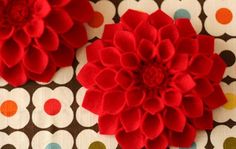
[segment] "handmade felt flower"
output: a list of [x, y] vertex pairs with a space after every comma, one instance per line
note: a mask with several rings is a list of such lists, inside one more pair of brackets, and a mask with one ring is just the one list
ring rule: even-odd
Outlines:
[[210, 36], [200, 35], [196, 33], [188, 19], [176, 19], [175, 21], [163, 12], [159, 10], [150, 15], [139, 11], [129, 10], [122, 16], [120, 24], [107, 25], [104, 32], [102, 39], [96, 41], [87, 48], [87, 57], [88, 63], [82, 68], [77, 77], [80, 83], [87, 89], [82, 106], [95, 114], [99, 115], [98, 125], [100, 134], [115, 135], [118, 142], [123, 149], [139, 149], [145, 147], [148, 149], [164, 149], [168, 146], [185, 147], [190, 147], [194, 141], [197, 130], [211, 129], [213, 125], [212, 110], [226, 103], [226, 99], [219, 84], [222, 78], [226, 66], [223, 60], [216, 54], [214, 54], [214, 38]]
[[18, 86], [24, 84], [28, 79], [44, 82], [50, 81], [57, 68], [71, 65], [74, 58], [74, 49], [83, 46], [87, 41], [87, 34], [83, 24], [84, 22], [88, 22], [92, 16], [93, 12], [92, 8], [88, 0], [22, 0], [18, 1], [12, 0], [0, 0], [0, 76], [4, 78], [8, 83], [14, 86]]

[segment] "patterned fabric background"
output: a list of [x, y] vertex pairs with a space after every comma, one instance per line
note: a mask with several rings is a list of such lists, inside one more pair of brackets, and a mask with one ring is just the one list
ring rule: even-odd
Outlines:
[[[80, 106], [85, 92], [85, 89], [78, 84], [74, 76], [86, 62], [85, 47], [78, 50], [74, 66], [60, 69], [50, 83], [47, 84], [30, 82], [26, 85], [19, 88], [13, 88], [7, 84], [4, 80], [0, 80], [0, 148], [5, 149], [29, 149], [27, 148], [40, 149], [114, 149], [119, 148], [114, 137], [103, 136], [98, 134], [97, 125], [97, 117], [84, 109]], [[119, 17], [129, 8], [151, 13], [160, 8], [174, 18], [189, 18], [193, 24], [198, 33], [209, 34], [217, 37], [215, 44], [217, 53], [220, 54], [228, 65], [224, 78], [222, 82], [222, 86], [229, 102], [214, 112], [214, 129], [208, 132], [202, 131], [198, 133], [196, 140], [190, 149], [236, 149], [236, 81], [236, 65], [235, 61], [236, 49], [236, 0], [137, 0], [90, 0], [95, 10], [94, 19], [85, 25], [87, 26], [90, 42], [101, 36], [105, 24], [113, 23], [119, 21]]]

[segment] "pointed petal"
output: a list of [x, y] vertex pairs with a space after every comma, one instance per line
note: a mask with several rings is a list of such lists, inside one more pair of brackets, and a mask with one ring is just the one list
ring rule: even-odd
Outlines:
[[56, 65], [56, 66], [61, 67], [71, 66], [73, 62], [75, 53], [74, 49], [71, 48], [62, 43], [61, 42], [58, 48], [58, 50], [50, 52], [50, 55], [53, 61]]
[[147, 61], [152, 59], [155, 55], [156, 48], [154, 44], [148, 40], [144, 39], [139, 43], [138, 52], [139, 56], [144, 60]]
[[95, 79], [95, 81], [99, 88], [100, 87], [102, 89], [106, 90], [114, 88], [117, 84], [115, 80], [116, 72], [115, 70], [108, 68], [106, 68], [104, 69], [98, 73]]
[[116, 33], [114, 37], [114, 45], [118, 48], [125, 52], [131, 51], [135, 51], [136, 47], [135, 37], [134, 36], [131, 32], [125, 31], [120, 31]]
[[52, 29], [58, 33], [64, 33], [68, 31], [73, 25], [73, 21], [69, 15], [65, 10], [59, 9], [53, 9], [47, 17], [46, 20], [47, 23]]
[[120, 31], [123, 31], [123, 26], [120, 24], [106, 24], [104, 27], [104, 31], [102, 36], [102, 40], [108, 42], [110, 42], [110, 44], [113, 44], [113, 40], [116, 33]]
[[181, 38], [177, 41], [176, 45], [176, 49], [178, 53], [189, 54], [196, 54], [198, 51], [199, 47], [197, 39], [187, 38]]
[[128, 52], [124, 54], [121, 56], [121, 64], [124, 68], [128, 69], [133, 70], [137, 68], [139, 63], [139, 60], [136, 54], [132, 52]]
[[186, 125], [182, 132], [173, 132], [175, 131], [170, 132], [169, 143], [169, 145], [174, 146], [182, 147], [187, 148], [191, 147], [191, 146], [193, 143], [195, 139], [196, 135], [196, 131], [194, 127], [189, 124], [186, 124]]
[[162, 97], [164, 101], [164, 103], [168, 106], [172, 107], [176, 107], [180, 105], [182, 101], [182, 95], [179, 91], [179, 90], [173, 88], [169, 88], [171, 89], [167, 89], [163, 94]]
[[157, 39], [157, 33], [156, 28], [149, 24], [150, 23], [143, 22], [139, 24], [136, 28], [134, 32], [136, 38], [138, 42], [143, 39], [146, 39], [152, 42], [155, 42]]
[[175, 22], [176, 25], [179, 31], [180, 36], [183, 37], [191, 37], [196, 36], [196, 32], [193, 27], [190, 21], [190, 19], [177, 19]]
[[[0, 65], [0, 73], [1, 77], [5, 80], [10, 84], [15, 87], [22, 85], [26, 83], [28, 79], [25, 73], [24, 68], [21, 63], [18, 64], [10, 68], [3, 64]], [[17, 74], [17, 78], [16, 76]]]
[[169, 144], [168, 143], [167, 137], [165, 135], [161, 135], [159, 136], [153, 140], [148, 140], [146, 146], [147, 149], [158, 149], [156, 148], [161, 149], [166, 149], [167, 148]]
[[170, 72], [174, 73], [183, 71], [187, 69], [189, 62], [189, 60], [187, 59], [189, 59], [187, 54], [176, 54], [170, 62], [169, 64], [168, 62], [168, 66], [170, 70]]
[[10, 25], [4, 25], [2, 22], [0, 25], [0, 40], [6, 40], [10, 38], [13, 34], [15, 29], [13, 29], [15, 28]]
[[121, 147], [121, 148], [128, 149], [139, 149], [143, 147], [144, 147], [145, 143], [145, 138], [142, 132], [138, 129], [138, 130], [126, 133], [125, 130], [119, 130], [116, 135], [116, 138], [118, 142]]
[[135, 87], [137, 88], [132, 88], [126, 91], [125, 98], [126, 96], [126, 101], [128, 105], [129, 106], [133, 107], [134, 106], [139, 106], [143, 101], [145, 97], [145, 92], [140, 88], [139, 88]]
[[185, 93], [189, 91], [195, 87], [195, 83], [193, 79], [189, 74], [185, 74], [181, 73], [182, 74], [178, 74], [174, 77], [173, 81], [177, 88], [178, 88], [183, 92], [181, 93]]
[[100, 52], [100, 59], [102, 64], [107, 67], [112, 66], [119, 66], [120, 64], [120, 54], [118, 50], [119, 49], [117, 49], [113, 47], [107, 47], [103, 49], [102, 49], [98, 52]]
[[196, 84], [195, 89], [195, 90], [201, 97], [205, 97], [211, 94], [214, 90], [214, 89], [211, 83], [208, 79], [204, 78], [198, 78], [200, 79], [195, 79]]
[[121, 91], [109, 91], [105, 93], [103, 97], [103, 110], [104, 114], [108, 114], [115, 115], [120, 113], [123, 109], [125, 105], [125, 97], [123, 92]]
[[168, 39], [173, 43], [175, 43], [179, 37], [179, 33], [175, 25], [171, 24], [172, 25], [163, 26], [165, 27], [160, 28], [158, 36], [159, 40], [163, 40]]
[[31, 72], [39, 74], [43, 73], [46, 68], [48, 64], [49, 59], [47, 54], [43, 51], [37, 48], [33, 47], [28, 47], [30, 48], [26, 51], [23, 61], [23, 63], [27, 70]]
[[86, 51], [87, 58], [88, 62], [97, 61], [100, 59], [99, 56], [99, 51], [104, 48], [104, 46], [101, 40], [97, 40], [95, 41], [91, 44], [87, 46]]
[[129, 132], [137, 130], [140, 126], [141, 119], [142, 113], [141, 115], [141, 110], [138, 108], [133, 108], [122, 112], [120, 118], [121, 123], [126, 132]]
[[128, 28], [131, 30], [134, 30], [140, 22], [141, 22], [147, 19], [148, 18], [148, 14], [143, 12], [138, 11], [130, 9], [120, 18], [122, 19], [120, 19], [122, 24], [123, 24]]
[[153, 115], [146, 113], [143, 118], [141, 126], [141, 129], [142, 131], [148, 139], [154, 139], [159, 136], [162, 132], [164, 128], [163, 120], [162, 119], [160, 115], [159, 114], [157, 115]]
[[38, 37], [42, 36], [42, 35], [44, 31], [44, 21], [40, 19], [35, 19], [33, 20], [32, 20], [28, 23], [27, 23], [25, 27], [24, 26], [25, 31], [29, 36], [35, 38], [33, 37]]
[[196, 129], [203, 130], [211, 130], [213, 127], [213, 115], [212, 110], [206, 110], [205, 108], [203, 115], [201, 117], [195, 118], [191, 120], [193, 125]]
[[12, 67], [14, 66], [21, 61], [24, 54], [24, 48], [21, 47], [17, 42], [12, 39], [9, 39], [5, 41], [4, 42], [1, 48], [0, 49], [0, 55], [1, 59], [8, 67]]
[[215, 109], [223, 105], [227, 102], [227, 100], [220, 86], [218, 85], [213, 86], [214, 88], [214, 90], [210, 95], [205, 98], [203, 98], [203, 100], [207, 106], [211, 109]]
[[108, 135], [112, 135], [116, 134], [117, 130], [118, 131], [120, 123], [120, 120], [118, 115], [101, 115], [103, 116], [99, 116], [98, 122], [99, 132], [101, 134]]
[[82, 85], [86, 88], [89, 88], [93, 86], [95, 82], [95, 78], [99, 71], [99, 68], [95, 65], [91, 63], [88, 63], [84, 66], [83, 67], [77, 76], [77, 79], [81, 84]]
[[86, 109], [95, 114], [101, 114], [102, 112], [102, 98], [103, 94], [100, 90], [94, 89], [91, 89], [87, 90], [83, 100], [82, 107]]
[[149, 113], [154, 115], [155, 114], [160, 111], [163, 110], [164, 106], [163, 101], [159, 98], [155, 97], [157, 98], [151, 98], [145, 99], [144, 103], [143, 104], [143, 109]]
[[133, 79], [132, 73], [123, 69], [121, 69], [117, 74], [115, 78], [116, 82], [124, 89], [126, 89], [131, 86], [134, 80]]
[[158, 29], [160, 29], [160, 28], [169, 24], [172, 24], [173, 23], [173, 19], [166, 14], [162, 11], [161, 10], [157, 10], [157, 11], [150, 15], [149, 19], [150, 23], [151, 24]]
[[162, 40], [158, 45], [157, 50], [157, 54], [160, 60], [164, 62], [166, 62], [170, 60], [174, 57], [175, 53], [175, 48], [173, 44], [172, 44], [170, 40]]
[[87, 41], [87, 33], [85, 27], [84, 28], [83, 24], [78, 23], [74, 23], [74, 24], [70, 29], [70, 30], [63, 34], [62, 33], [62, 38], [64, 39], [66, 43], [70, 45], [71, 47], [76, 48], [82, 47]]
[[58, 35], [50, 28], [48, 27], [46, 28], [45, 28], [43, 33], [41, 37], [37, 39], [37, 42], [40, 47], [41, 48], [46, 51], [54, 51], [58, 49], [59, 43], [59, 39]]
[[26, 47], [30, 44], [31, 40], [30, 36], [23, 30], [19, 29], [21, 30], [18, 30], [14, 33], [13, 38], [17, 43], [23, 47]]
[[179, 132], [182, 132], [186, 124], [186, 118], [185, 116], [180, 109], [176, 108], [167, 107], [164, 112], [163, 115], [163, 119], [166, 127], [171, 130]]
[[51, 7], [49, 3], [48, 4], [48, 0], [36, 0], [33, 6], [34, 14], [39, 17], [42, 18], [47, 16], [51, 10]]

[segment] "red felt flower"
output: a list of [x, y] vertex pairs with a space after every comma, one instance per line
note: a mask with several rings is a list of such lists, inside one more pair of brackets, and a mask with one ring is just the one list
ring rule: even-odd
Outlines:
[[99, 115], [99, 129], [101, 134], [115, 135], [117, 140], [122, 148], [127, 149], [139, 149], [145, 147], [148, 149], [164, 149], [168, 146], [185, 147], [190, 147], [195, 139], [197, 129], [198, 130], [212, 129], [213, 125], [212, 110], [224, 104], [226, 99], [219, 84], [222, 78], [226, 65], [218, 55], [213, 53], [214, 49], [214, 38], [210, 36], [200, 35], [196, 34], [189, 20], [183, 19], [173, 20], [160, 10], [150, 15], [133, 10], [129, 10], [122, 16], [119, 24], [109, 25], [106, 26], [102, 39], [96, 41], [87, 48], [87, 56], [88, 62], [79, 73], [77, 78], [82, 85], [88, 89], [85, 95], [83, 103], [83, 107], [94, 113]]
[[0, 0], [0, 75], [10, 84], [14, 86], [18, 86], [26, 83], [29, 79], [37, 81], [48, 82], [54, 74], [57, 68], [71, 65], [74, 58], [74, 49], [83, 46], [87, 41], [87, 35], [83, 23], [89, 21], [93, 14], [92, 8], [88, 0]]

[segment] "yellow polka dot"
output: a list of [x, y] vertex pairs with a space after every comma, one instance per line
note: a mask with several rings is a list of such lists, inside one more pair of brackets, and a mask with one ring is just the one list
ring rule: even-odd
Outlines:
[[104, 145], [105, 144], [99, 141], [97, 141], [92, 143], [91, 143], [89, 147], [89, 149], [106, 149], [106, 146]]
[[228, 137], [230, 138], [225, 139], [223, 146], [224, 149], [235, 149], [236, 145], [236, 138], [232, 137]]
[[228, 101], [224, 106], [225, 109], [231, 110], [235, 108], [236, 108], [236, 95], [232, 93], [226, 93], [225, 95], [228, 100]]

